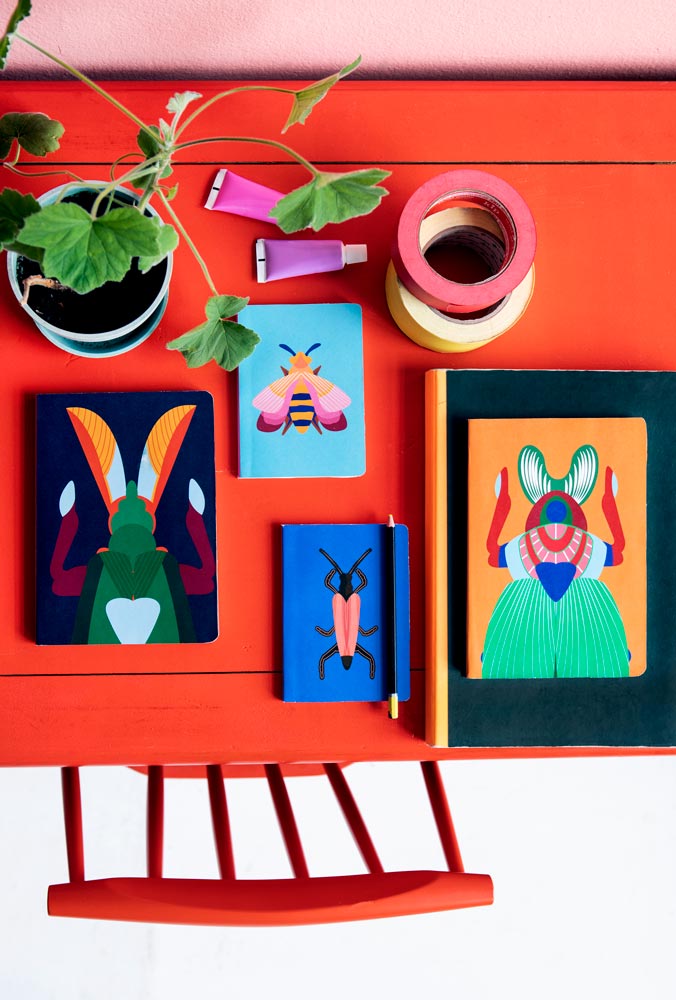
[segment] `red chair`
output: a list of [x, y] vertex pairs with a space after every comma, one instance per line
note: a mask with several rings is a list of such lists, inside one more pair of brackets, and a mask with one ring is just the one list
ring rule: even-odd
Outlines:
[[237, 879], [223, 774], [232, 775], [233, 768], [210, 764], [206, 769], [220, 879], [163, 878], [164, 767], [148, 767], [147, 830], [147, 877], [120, 877], [86, 880], [85, 873], [79, 771], [77, 767], [62, 768], [62, 777], [69, 883], [49, 886], [48, 909], [50, 915], [174, 924], [275, 926], [346, 921], [403, 915], [492, 904], [493, 886], [489, 875], [465, 874], [437, 761], [420, 763], [448, 871], [422, 870], [385, 872], [341, 767], [333, 762], [322, 766], [369, 873], [310, 878], [282, 767], [274, 763], [263, 766], [294, 875], [291, 879]]

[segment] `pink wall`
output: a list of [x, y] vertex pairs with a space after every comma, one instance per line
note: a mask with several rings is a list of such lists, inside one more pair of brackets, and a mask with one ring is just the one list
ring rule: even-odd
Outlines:
[[[362, 53], [364, 77], [565, 77], [605, 77], [668, 78], [673, 76], [676, 52], [676, 15], [673, 0], [511, 0], [309, 0], [117, 0], [34, 0], [34, 11], [25, 29], [35, 38], [80, 68], [102, 76], [199, 77], [285, 76], [310, 77], [334, 70]], [[45, 63], [37, 54], [18, 44], [12, 54], [10, 69], [13, 76], [45, 75]], [[15, 0], [0, 0], [0, 21], [5, 22]]]

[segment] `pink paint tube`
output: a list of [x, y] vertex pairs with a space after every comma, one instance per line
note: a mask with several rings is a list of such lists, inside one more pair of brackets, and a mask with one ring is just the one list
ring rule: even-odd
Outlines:
[[226, 212], [275, 224], [276, 220], [268, 214], [284, 195], [279, 192], [237, 175], [227, 168], [222, 168], [217, 174], [205, 205], [207, 209]]
[[257, 279], [259, 283], [285, 278], [339, 270], [349, 264], [367, 261], [367, 248], [365, 244], [346, 245], [338, 240], [292, 240], [258, 239], [255, 245]]

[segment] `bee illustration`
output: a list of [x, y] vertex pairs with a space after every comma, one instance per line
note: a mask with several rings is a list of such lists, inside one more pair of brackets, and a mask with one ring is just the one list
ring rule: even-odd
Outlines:
[[350, 397], [340, 388], [318, 374], [322, 365], [312, 370], [310, 352], [322, 345], [314, 342], [305, 353], [296, 351], [284, 344], [278, 345], [290, 354], [290, 370], [280, 366], [284, 375], [264, 388], [252, 401], [254, 407], [260, 410], [256, 426], [262, 432], [274, 432], [283, 426], [282, 435], [293, 425], [300, 434], [305, 433], [311, 425], [321, 434], [323, 428], [332, 431], [342, 431], [348, 426], [343, 410], [351, 403]]

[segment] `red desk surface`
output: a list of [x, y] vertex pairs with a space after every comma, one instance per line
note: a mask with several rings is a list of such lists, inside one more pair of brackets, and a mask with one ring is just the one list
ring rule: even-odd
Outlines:
[[[369, 262], [337, 273], [258, 286], [253, 273], [253, 241], [273, 227], [201, 208], [217, 167], [227, 165], [278, 190], [290, 190], [308, 176], [274, 150], [252, 144], [200, 145], [176, 172], [181, 189], [173, 205], [207, 258], [219, 291], [250, 295], [254, 303], [357, 301], [363, 306], [367, 444], [367, 475], [354, 480], [258, 481], [237, 479], [236, 377], [213, 366], [192, 371], [164, 344], [201, 320], [207, 289], [196, 263], [183, 245], [176, 253], [168, 310], [152, 339], [123, 357], [98, 361], [68, 356], [46, 341], [16, 304], [4, 275], [0, 280], [0, 315], [4, 360], [0, 374], [1, 500], [5, 527], [0, 612], [0, 765], [393, 759], [501, 755], [512, 751], [431, 751], [424, 742], [423, 541], [423, 374], [430, 367], [670, 369], [676, 367], [673, 319], [676, 309], [672, 235], [676, 221], [676, 84], [385, 83], [345, 82], [287, 140], [312, 161], [345, 169], [375, 164], [391, 169], [390, 195], [372, 216], [323, 231], [349, 242], [368, 242]], [[212, 645], [184, 647], [37, 647], [34, 642], [34, 395], [43, 392], [163, 389], [208, 389], [215, 402], [220, 636]], [[288, 705], [281, 702], [280, 523], [311, 521], [384, 521], [390, 512], [411, 530], [412, 696], [394, 723], [380, 704]], [[535, 295], [523, 320], [497, 342], [470, 354], [441, 355], [419, 348], [402, 335], [388, 317], [383, 282], [397, 218], [407, 198], [424, 180], [457, 165], [488, 169], [515, 185], [531, 207], [538, 230]], [[68, 164], [81, 176], [100, 177], [102, 164], [135, 147], [135, 129], [119, 116], [101, 133], [102, 103], [77, 84], [0, 84], [0, 111], [42, 110], [64, 122], [67, 132], [53, 161]], [[244, 93], [216, 105], [200, 119], [200, 134], [257, 134], [278, 138], [289, 105], [285, 96]], [[162, 114], [168, 96], [188, 83], [112, 83], [115, 94], [149, 123]], [[20, 190], [48, 189], [61, 178], [9, 181]], [[214, 95], [223, 85], [190, 81], [190, 88]]]

